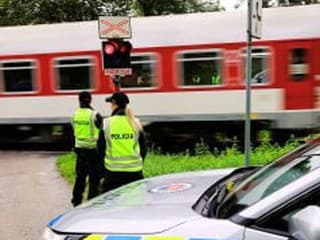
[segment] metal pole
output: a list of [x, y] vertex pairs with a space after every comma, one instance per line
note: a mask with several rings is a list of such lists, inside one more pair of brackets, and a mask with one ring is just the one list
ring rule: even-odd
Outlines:
[[252, 45], [252, 37], [251, 33], [252, 25], [252, 21], [251, 17], [252, 13], [252, 0], [248, 0], [248, 16], [247, 43], [247, 62], [246, 67], [247, 65], [246, 74], [246, 104], [245, 125], [245, 166], [249, 166], [250, 162], [250, 158], [251, 140], [250, 141], [251, 129], [250, 117], [251, 109], [251, 91], [250, 87], [251, 81], [251, 71], [252, 61], [251, 57]]
[[115, 88], [115, 92], [119, 92], [120, 91], [121, 83], [121, 77], [119, 75], [115, 75], [114, 77], [113, 75], [113, 81]]

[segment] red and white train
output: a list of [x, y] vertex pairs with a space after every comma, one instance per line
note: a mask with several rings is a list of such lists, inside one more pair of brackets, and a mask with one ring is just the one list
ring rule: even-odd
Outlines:
[[[155, 138], [171, 136], [183, 136], [187, 139], [204, 134], [213, 138], [226, 130], [233, 134], [238, 134], [242, 131], [245, 109], [245, 81], [247, 12], [242, 11], [219, 12], [135, 18], [131, 18], [132, 40], [133, 50], [131, 58], [133, 75], [122, 78], [121, 90], [129, 95], [134, 112], [145, 123], [147, 131]], [[12, 139], [51, 141], [57, 137], [59, 126], [63, 126], [63, 131], [67, 131], [70, 115], [77, 106], [77, 95], [79, 91], [88, 90], [94, 94], [93, 105], [104, 115], [109, 115], [109, 108], [103, 99], [114, 91], [113, 81], [103, 74], [101, 59], [101, 41], [98, 36], [98, 21], [68, 23], [6, 27], [0, 27], [0, 121], [1, 141]], [[252, 53], [252, 85], [251, 96], [252, 126], [254, 130], [262, 129], [266, 124], [273, 129], [284, 130], [317, 129], [320, 119], [320, 5], [305, 6], [264, 9], [262, 39], [254, 41]]]

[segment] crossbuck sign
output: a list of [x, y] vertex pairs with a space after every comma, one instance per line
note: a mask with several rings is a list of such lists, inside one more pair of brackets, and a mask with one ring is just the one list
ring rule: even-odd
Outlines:
[[99, 35], [100, 39], [120, 39], [131, 38], [131, 34], [130, 19], [129, 17], [112, 17], [100, 16], [98, 22], [99, 31]]

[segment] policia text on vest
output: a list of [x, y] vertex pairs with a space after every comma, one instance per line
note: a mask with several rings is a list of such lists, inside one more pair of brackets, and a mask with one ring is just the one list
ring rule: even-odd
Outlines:
[[134, 138], [134, 134], [132, 133], [123, 133], [121, 134], [111, 134], [111, 139], [114, 140], [119, 140], [132, 139]]

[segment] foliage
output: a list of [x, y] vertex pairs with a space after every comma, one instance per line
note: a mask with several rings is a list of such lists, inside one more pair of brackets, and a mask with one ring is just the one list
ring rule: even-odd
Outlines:
[[119, 0], [115, 1], [109, 0], [0, 0], [0, 25], [4, 26], [9, 25], [19, 25], [30, 24], [51, 23], [77, 21], [94, 20], [103, 15], [116, 16], [139, 16], [162, 15], [182, 13], [200, 12], [209, 11], [220, 10], [219, 1], [187, 0]]
[[185, 13], [202, 12], [213, 11], [217, 11], [221, 10], [221, 5], [220, 7], [219, 1], [210, 1], [188, 0], [174, 0], [176, 1], [168, 0], [137, 0], [135, 1], [131, 1], [131, 5], [133, 10], [135, 10], [137, 15], [143, 16], [162, 15]]
[[284, 6], [301, 5], [311, 4], [318, 3], [319, 3], [319, 0], [263, 0], [263, 7], [267, 7]]
[[0, 10], [0, 25], [19, 25], [28, 24], [51, 23], [59, 22], [78, 21], [82, 21], [87, 20], [96, 19], [101, 12], [104, 5], [102, 5], [103, 1], [101, 0], [2, 0], [2, 6]]
[[[287, 6], [300, 5], [304, 5], [320, 3], [320, 0], [264, 0], [262, 1], [264, 9], [265, 8], [270, 7], [278, 7]], [[246, 0], [237, 0], [239, 1], [235, 4], [235, 8], [238, 8], [247, 2]]]
[[203, 138], [201, 138], [199, 143], [196, 143], [195, 148], [195, 153], [197, 156], [206, 155], [210, 154], [210, 150], [208, 144], [205, 143]]
[[[144, 176], [149, 177], [172, 173], [190, 171], [223, 168], [230, 168], [244, 166], [244, 154], [240, 152], [236, 146], [227, 149], [218, 154], [211, 154], [203, 141], [198, 144], [201, 150], [197, 150], [202, 154], [199, 155], [191, 156], [187, 154], [164, 155], [153, 153], [148, 154], [144, 164]], [[263, 165], [281, 156], [297, 147], [299, 143], [294, 140], [290, 140], [285, 146], [281, 147], [276, 144], [272, 144], [265, 142], [253, 150], [251, 154], [251, 165]], [[66, 178], [69, 183], [72, 184], [74, 180], [74, 170], [75, 156], [73, 153], [69, 153], [58, 158], [57, 163], [58, 168], [64, 178]]]
[[[111, 0], [0, 0], [0, 26], [51, 23], [77, 21], [95, 20], [100, 16], [143, 16], [162, 15], [188, 13], [216, 11], [224, 10], [220, 3], [220, 0], [119, 0], [115, 1]], [[264, 7], [298, 5], [319, 3], [320, 0], [263, 0]], [[245, 3], [245, 0], [239, 0], [235, 7], [236, 8]]]

